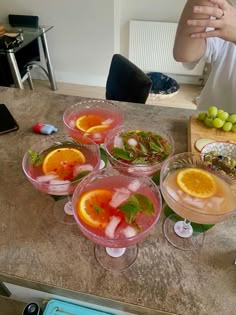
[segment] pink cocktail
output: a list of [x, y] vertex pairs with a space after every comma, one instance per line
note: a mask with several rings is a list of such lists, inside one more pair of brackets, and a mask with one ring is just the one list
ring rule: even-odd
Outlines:
[[130, 175], [124, 175], [121, 169], [108, 168], [96, 172], [87, 177], [75, 190], [72, 200], [75, 218], [83, 234], [96, 244], [95, 249], [95, 255], [100, 264], [105, 268], [111, 270], [123, 270], [130, 266], [134, 261], [137, 255], [137, 248], [136, 244], [144, 240], [148, 235], [152, 227], [158, 220], [161, 209], [161, 199], [159, 191], [156, 185], [147, 177], [138, 178]]
[[[29, 147], [23, 158], [22, 164], [23, 170], [28, 179], [34, 187], [40, 191], [51, 195], [58, 199], [72, 195], [77, 184], [85, 177], [92, 172], [98, 170], [100, 163], [100, 152], [98, 147], [91, 139], [81, 136], [77, 138], [79, 142], [75, 141], [68, 135], [55, 135], [47, 137], [43, 137], [36, 143]], [[63, 207], [58, 206], [59, 200], [56, 204], [54, 212], [58, 220], [64, 223], [64, 219], [69, 222], [68, 215], [71, 214], [71, 202], [63, 201]]]
[[97, 100], [88, 100], [73, 105], [66, 109], [63, 115], [63, 120], [69, 134], [76, 140], [79, 135], [84, 135], [90, 138], [98, 144], [102, 144], [107, 134], [113, 129], [123, 123], [124, 117], [123, 113], [119, 107], [115, 104], [109, 101]]

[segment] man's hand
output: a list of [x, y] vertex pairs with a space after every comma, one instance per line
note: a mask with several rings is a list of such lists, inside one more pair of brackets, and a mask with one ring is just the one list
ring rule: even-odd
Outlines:
[[[198, 19], [188, 19], [186, 24], [192, 27], [196, 27], [196, 31], [191, 34], [191, 38], [198, 38], [218, 37], [230, 42], [236, 43], [236, 9], [225, 0], [210, 0], [208, 1], [214, 5], [212, 6], [193, 6], [193, 13], [202, 17]], [[200, 32], [197, 31], [198, 27], [213, 28], [213, 30], [207, 30]], [[203, 15], [207, 17], [204, 19], [202, 18]], [[209, 17], [213, 17], [210, 20]]]

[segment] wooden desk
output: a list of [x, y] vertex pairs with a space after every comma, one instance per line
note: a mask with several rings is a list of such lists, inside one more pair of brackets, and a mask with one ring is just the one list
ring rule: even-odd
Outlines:
[[[128, 311], [135, 314], [162, 314], [171, 313], [185, 315], [234, 315], [236, 308], [236, 267], [234, 263], [236, 235], [236, 218], [217, 225], [206, 233], [205, 243], [200, 253], [196, 254], [175, 249], [165, 239], [162, 231], [163, 215], [149, 237], [139, 245], [138, 258], [131, 268], [121, 273], [113, 273], [105, 270], [94, 260], [93, 243], [81, 234], [77, 226], [69, 226], [58, 223], [55, 219], [52, 212], [53, 201], [51, 197], [34, 189], [25, 177], [21, 168], [23, 152], [30, 142], [46, 136], [32, 133], [31, 128], [36, 122], [52, 123], [59, 128], [58, 134], [66, 132], [62, 122], [62, 115], [66, 107], [80, 101], [80, 97], [22, 91], [17, 89], [0, 88], [0, 101], [6, 104], [14, 115], [20, 126], [18, 131], [0, 136], [0, 219], [0, 280], [11, 283], [85, 301]], [[176, 142], [176, 153], [187, 150], [187, 125], [189, 116], [194, 114], [193, 110], [188, 110], [136, 104], [120, 103], [119, 106], [124, 110], [127, 123], [132, 127], [132, 124], [145, 123], [147, 127], [151, 124], [171, 134]]]

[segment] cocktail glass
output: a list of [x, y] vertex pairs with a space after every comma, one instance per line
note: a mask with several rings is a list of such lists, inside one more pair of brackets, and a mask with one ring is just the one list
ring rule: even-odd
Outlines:
[[138, 248], [137, 244], [145, 239], [149, 234], [152, 228], [158, 220], [160, 215], [162, 204], [160, 193], [158, 188], [150, 178], [144, 176], [139, 178], [129, 175], [125, 175], [121, 169], [108, 167], [93, 173], [82, 181], [75, 190], [72, 200], [74, 211], [74, 216], [82, 233], [93, 242], [95, 243], [95, 256], [97, 260], [105, 269], [115, 271], [121, 271], [126, 269], [134, 263], [138, 253]]
[[161, 170], [162, 165], [166, 159], [173, 155], [175, 147], [172, 137], [163, 131], [152, 128], [148, 130], [140, 127], [132, 129], [125, 126], [119, 126], [110, 132], [105, 139], [104, 147], [109, 161], [114, 167], [123, 167], [124, 170], [137, 176], [152, 176]]
[[[50, 195], [56, 200], [54, 207], [54, 215], [59, 222], [67, 224], [75, 224], [71, 199], [71, 197], [77, 184], [89, 174], [99, 168], [100, 162], [100, 154], [99, 147], [89, 138], [82, 136], [78, 136], [76, 141], [68, 135], [53, 135], [45, 137], [45, 136], [40, 137], [39, 141], [31, 146], [24, 155], [22, 163], [23, 170], [26, 176], [33, 186], [40, 191]], [[54, 153], [54, 157], [52, 160], [52, 151]]]
[[78, 136], [84, 135], [92, 139], [95, 143], [99, 144], [103, 144], [105, 138], [108, 132], [115, 128], [123, 123], [124, 117], [123, 111], [114, 103], [110, 101], [102, 100], [85, 100], [73, 105], [66, 109], [63, 115], [63, 121], [66, 127], [69, 134], [76, 140]]
[[[236, 210], [236, 194], [235, 179], [219, 170], [215, 170], [208, 162], [204, 161], [204, 155], [197, 153], [184, 152], [173, 156], [166, 161], [161, 170], [160, 186], [162, 194], [167, 204], [176, 213], [167, 217], [163, 226], [165, 236], [172, 245], [183, 250], [197, 250], [202, 246], [204, 239], [203, 229], [199, 232], [195, 232], [191, 224], [193, 222], [202, 225], [214, 224], [226, 220], [235, 214]], [[183, 221], [180, 217], [184, 218]]]

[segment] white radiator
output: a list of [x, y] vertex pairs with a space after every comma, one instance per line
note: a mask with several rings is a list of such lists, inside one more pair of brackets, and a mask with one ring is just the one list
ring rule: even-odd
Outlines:
[[173, 57], [173, 48], [175, 35], [178, 23], [174, 23], [131, 20], [129, 23], [129, 59], [145, 72], [149, 72], [154, 71], [169, 74], [198, 76], [202, 76], [205, 63], [200, 63], [192, 70], [185, 68], [181, 62], [176, 62]]

